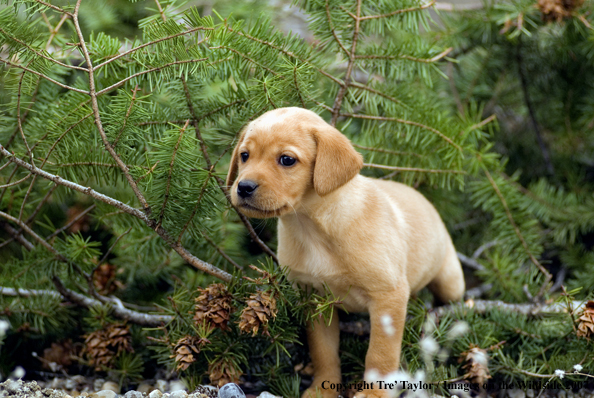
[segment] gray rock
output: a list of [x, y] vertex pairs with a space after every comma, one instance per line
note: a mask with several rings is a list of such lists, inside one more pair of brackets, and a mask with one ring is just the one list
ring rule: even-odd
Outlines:
[[142, 382], [144, 383], [139, 384], [138, 388], [137, 386], [137, 391], [143, 393], [148, 394], [152, 389], [152, 385], [148, 383]]
[[159, 389], [162, 392], [164, 392], [168, 391], [168, 382], [164, 380], [160, 379], [158, 380], [157, 380], [155, 384], [155, 388]]
[[180, 380], [174, 380], [169, 383], [169, 392], [173, 392], [182, 390], [186, 391], [187, 389], [184, 383]]
[[144, 394], [138, 391], [131, 390], [131, 391], [126, 392], [126, 395], [125, 393], [124, 398], [144, 398]]
[[519, 389], [511, 389], [507, 391], [507, 394], [509, 398], [526, 398], [526, 395], [524, 391]]
[[99, 378], [93, 382], [93, 387], [94, 391], [98, 391], [102, 389], [101, 387], [102, 387], [106, 380]]
[[534, 390], [530, 389], [527, 389], [526, 392], [526, 396], [529, 398], [534, 398], [535, 395]]
[[147, 396], [150, 398], [160, 398], [164, 395], [163, 394], [160, 390], [156, 389], [155, 389]]
[[264, 391], [257, 397], [260, 398], [282, 398], [282, 397], [271, 394], [270, 392]]
[[219, 398], [246, 398], [245, 394], [237, 384], [233, 383], [227, 383], [219, 389], [219, 393], [218, 394]]

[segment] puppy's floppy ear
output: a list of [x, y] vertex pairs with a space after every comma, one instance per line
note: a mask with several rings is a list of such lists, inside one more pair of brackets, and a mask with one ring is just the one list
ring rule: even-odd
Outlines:
[[233, 151], [230, 163], [228, 174], [226, 180], [226, 185], [229, 189], [234, 182], [237, 176], [239, 157], [239, 148], [242, 142], [245, 135], [247, 129], [247, 125], [239, 134], [239, 139]]
[[342, 186], [356, 176], [359, 172], [363, 165], [363, 161], [362, 157], [353, 147], [349, 139], [336, 129], [327, 124], [317, 126], [313, 133], [317, 144], [317, 151], [313, 176], [313, 183], [315, 191], [318, 195], [323, 196]]

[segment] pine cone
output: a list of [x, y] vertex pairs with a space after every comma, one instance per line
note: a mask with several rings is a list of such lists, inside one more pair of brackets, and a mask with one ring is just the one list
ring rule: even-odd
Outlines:
[[579, 7], [583, 4], [584, 0], [538, 0], [537, 4], [542, 14], [542, 19], [546, 21], [555, 21], [559, 22], [565, 18], [570, 17], [575, 9]]
[[587, 302], [583, 312], [581, 316], [577, 319], [578, 326], [576, 334], [579, 337], [583, 337], [588, 339], [594, 335], [594, 301], [591, 300]]
[[196, 299], [195, 314], [193, 319], [198, 327], [202, 325], [205, 319], [209, 329], [219, 328], [222, 330], [229, 330], [228, 325], [230, 315], [233, 310], [232, 305], [232, 296], [228, 293], [225, 285], [221, 284], [212, 284], [205, 288], [198, 288], [201, 294]]
[[461, 356], [458, 361], [467, 363], [462, 368], [466, 370], [468, 381], [482, 385], [486, 380], [491, 378], [488, 368], [488, 363], [489, 357], [486, 350], [482, 349], [471, 343], [469, 350], [461, 353]]
[[123, 351], [129, 352], [133, 351], [131, 344], [131, 337], [128, 325], [122, 324], [111, 324], [105, 328], [92, 332], [86, 336], [85, 343], [82, 352], [87, 358], [91, 366], [94, 366], [96, 370], [101, 370], [105, 367], [109, 367], [113, 364], [113, 359]]
[[212, 385], [220, 387], [228, 383], [238, 383], [239, 379], [242, 374], [241, 370], [237, 368], [233, 362], [229, 359], [224, 358], [209, 364], [209, 377]]
[[174, 357], [177, 364], [177, 370], [185, 370], [196, 360], [193, 353], [198, 354], [203, 346], [210, 341], [201, 338], [197, 336], [185, 336], [178, 341], [174, 348], [176, 354], [171, 356]]
[[44, 349], [42, 357], [42, 367], [56, 372], [55, 368], [63, 369], [66, 368], [72, 364], [72, 359], [76, 354], [76, 349], [72, 343], [72, 339], [67, 339], [57, 343], [53, 342], [49, 348]]
[[105, 263], [98, 267], [93, 274], [93, 282], [95, 287], [99, 293], [103, 295], [107, 295], [115, 292], [118, 288], [122, 288], [124, 286], [120, 282], [116, 280], [116, 274], [117, 270], [115, 266], [107, 263]]
[[240, 317], [239, 327], [242, 332], [247, 333], [252, 332], [253, 335], [256, 335], [261, 325], [263, 329], [263, 334], [268, 335], [268, 322], [271, 317], [275, 318], [278, 311], [276, 307], [276, 300], [268, 291], [260, 291], [251, 295], [247, 302], [247, 306], [242, 311]]

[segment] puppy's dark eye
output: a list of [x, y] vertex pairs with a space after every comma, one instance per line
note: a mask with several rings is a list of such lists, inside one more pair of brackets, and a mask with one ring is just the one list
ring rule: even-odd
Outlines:
[[250, 155], [246, 152], [242, 152], [241, 155], [242, 162], [246, 162], [248, 160], [249, 156]]
[[291, 166], [295, 164], [296, 160], [295, 158], [286, 155], [282, 155], [279, 160], [279, 163], [284, 166]]

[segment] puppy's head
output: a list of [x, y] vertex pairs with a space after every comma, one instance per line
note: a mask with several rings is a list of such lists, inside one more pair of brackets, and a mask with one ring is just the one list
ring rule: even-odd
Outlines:
[[238, 143], [233, 153], [226, 183], [229, 188], [232, 202], [241, 212], [250, 217], [260, 218], [279, 217], [294, 210], [305, 194], [313, 190], [320, 196], [326, 195], [340, 187], [357, 175], [363, 164], [362, 157], [353, 147], [346, 137], [313, 112], [299, 108], [280, 108], [266, 113], [247, 125], [240, 134]]

